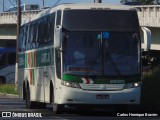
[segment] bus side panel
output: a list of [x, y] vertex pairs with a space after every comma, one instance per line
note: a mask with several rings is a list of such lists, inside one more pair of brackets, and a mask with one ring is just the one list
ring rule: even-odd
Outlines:
[[32, 86], [33, 90], [31, 94], [32, 95], [31, 98], [34, 102], [35, 101], [44, 102], [44, 69], [42, 68], [37, 68], [34, 72], [34, 79], [29, 81], [32, 81]]
[[44, 89], [45, 92], [44, 97], [46, 103], [50, 103], [50, 91], [51, 93], [50, 88], [50, 82], [51, 80], [53, 85], [54, 84], [52, 80], [54, 80], [54, 67], [47, 67], [47, 69], [45, 69], [45, 74], [46, 72], [45, 76], [44, 83], [45, 88]]
[[27, 87], [27, 82], [29, 86], [28, 85], [30, 92], [30, 101], [35, 101], [44, 102], [44, 94], [43, 90], [44, 92], [42, 81], [42, 77], [39, 75], [42, 75], [42, 70], [44, 69], [37, 69], [37, 70], [29, 68], [30, 69], [24, 69], [24, 72], [23, 70], [19, 71], [18, 76], [19, 76], [18, 83], [19, 84], [20, 84], [19, 90], [20, 98], [23, 98], [23, 81], [25, 85], [25, 88], [24, 89], [28, 88]]
[[55, 86], [54, 91], [54, 102], [57, 104], [61, 104], [61, 101], [62, 97], [61, 99], [62, 95], [62, 89], [61, 80], [57, 78], [55, 78], [55, 84], [54, 88]]

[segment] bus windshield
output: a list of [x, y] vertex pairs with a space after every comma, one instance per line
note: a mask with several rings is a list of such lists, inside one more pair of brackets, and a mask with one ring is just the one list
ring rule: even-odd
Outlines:
[[92, 31], [88, 32], [84, 32], [80, 31], [81, 32], [64, 32], [65, 36], [63, 39], [63, 61], [64, 65], [63, 66], [63, 70], [64, 74], [86, 75], [104, 75], [108, 76], [127, 75], [132, 75], [139, 74], [140, 70], [139, 66], [140, 64], [139, 55], [138, 50], [139, 52], [139, 33], [135, 32], [105, 32], [101, 31], [101, 32]]
[[62, 45], [63, 53], [63, 70], [64, 74], [90, 75], [104, 75], [108, 76], [135, 75], [140, 74], [140, 45], [139, 30], [139, 26], [137, 14], [135, 10], [112, 10], [108, 9], [104, 10], [97, 10], [93, 9], [87, 10], [80, 10], [64, 10], [63, 13], [62, 25], [64, 37], [63, 38], [63, 47]]

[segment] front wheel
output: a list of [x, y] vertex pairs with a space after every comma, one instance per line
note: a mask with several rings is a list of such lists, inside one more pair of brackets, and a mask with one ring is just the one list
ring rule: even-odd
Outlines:
[[53, 103], [53, 112], [57, 114], [62, 114], [64, 111], [64, 105], [62, 104], [57, 104]]

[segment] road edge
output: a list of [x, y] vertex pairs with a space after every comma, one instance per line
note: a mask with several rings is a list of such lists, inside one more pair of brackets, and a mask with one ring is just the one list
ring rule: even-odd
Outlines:
[[5, 96], [10, 97], [19, 98], [19, 95], [9, 94], [5, 93], [1, 93], [0, 91], [0, 96]]

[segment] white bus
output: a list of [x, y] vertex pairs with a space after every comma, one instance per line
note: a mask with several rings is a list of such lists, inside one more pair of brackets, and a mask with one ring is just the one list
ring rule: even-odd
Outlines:
[[[26, 100], [26, 108], [33, 108], [37, 107], [44, 108], [47, 103], [53, 103], [53, 111], [60, 113], [64, 111], [66, 106], [83, 106], [92, 105], [90, 106], [99, 105], [140, 104], [141, 88], [141, 45], [140, 28], [136, 10], [125, 6], [114, 6], [103, 4], [63, 4], [39, 13], [36, 17], [22, 23], [19, 40], [19, 55], [17, 85], [19, 93], [21, 99]], [[148, 33], [143, 30], [146, 40], [150, 37]]]

